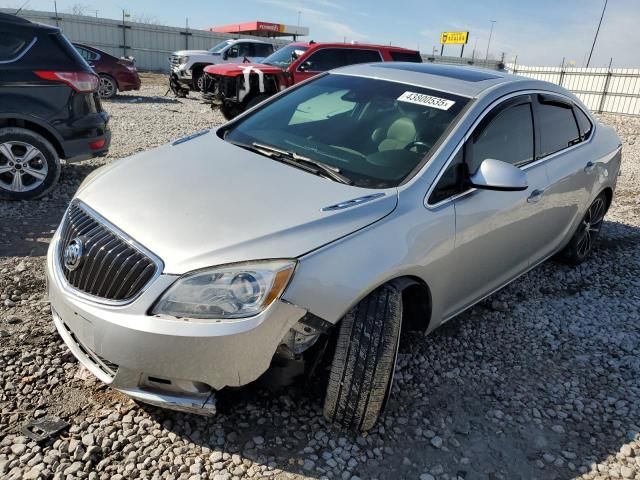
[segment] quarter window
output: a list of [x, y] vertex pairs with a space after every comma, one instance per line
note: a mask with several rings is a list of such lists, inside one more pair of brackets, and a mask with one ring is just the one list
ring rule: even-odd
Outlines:
[[540, 103], [538, 116], [541, 145], [540, 158], [554, 153], [580, 142], [580, 134], [573, 111], [570, 105], [548, 104]]
[[471, 157], [468, 161], [469, 171], [474, 174], [483, 161], [490, 158], [503, 161], [519, 167], [533, 161], [534, 151], [534, 136], [531, 103], [526, 103], [510, 107], [498, 114], [480, 133], [473, 141], [471, 148]]
[[31, 38], [27, 38], [13, 34], [2, 34], [0, 37], [0, 61], [10, 61], [16, 58], [24, 49], [31, 40]]
[[450, 163], [443, 174], [438, 181], [428, 200], [429, 204], [434, 205], [446, 199], [461, 193], [467, 189], [463, 183], [464, 175], [464, 164], [463, 159], [464, 157], [463, 148], [461, 148]]
[[584, 112], [578, 107], [574, 107], [574, 111], [577, 119], [580, 131], [580, 134], [583, 140], [589, 139], [592, 129], [592, 123]]

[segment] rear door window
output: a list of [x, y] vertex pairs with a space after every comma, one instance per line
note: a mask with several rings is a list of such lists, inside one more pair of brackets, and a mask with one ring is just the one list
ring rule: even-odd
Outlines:
[[273, 46], [269, 44], [254, 44], [254, 53], [253, 55], [257, 57], [266, 57], [272, 54], [273, 52]]
[[351, 49], [347, 49], [346, 52], [346, 57], [347, 64], [351, 64], [370, 63], [383, 61], [379, 51], [375, 50]]
[[29, 44], [34, 39], [31, 37], [14, 34], [13, 33], [7, 34], [3, 33], [0, 37], [0, 62], [8, 62], [13, 60], [21, 54], [22, 54]]
[[540, 133], [541, 146], [540, 157], [543, 157], [552, 154], [576, 144], [580, 142], [580, 134], [576, 120], [571, 105], [564, 106], [559, 104], [551, 103], [540, 103], [538, 106], [538, 126]]
[[80, 54], [85, 60], [90, 61], [94, 61], [98, 59], [99, 55], [96, 53], [90, 50], [86, 49], [85, 48], [76, 46], [76, 48]]

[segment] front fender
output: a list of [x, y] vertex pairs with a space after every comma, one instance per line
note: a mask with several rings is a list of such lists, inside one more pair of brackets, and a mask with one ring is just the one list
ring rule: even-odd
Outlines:
[[429, 211], [423, 208], [399, 208], [393, 213], [368, 227], [301, 257], [291, 283], [282, 298], [303, 308], [331, 323], [335, 324], [356, 304], [379, 286], [400, 277], [417, 277], [427, 284], [432, 294], [432, 321], [430, 328], [437, 326], [442, 316], [443, 306], [441, 300], [445, 296], [441, 294], [450, 282], [452, 254], [455, 232], [455, 216], [453, 206], [449, 205], [436, 211]]

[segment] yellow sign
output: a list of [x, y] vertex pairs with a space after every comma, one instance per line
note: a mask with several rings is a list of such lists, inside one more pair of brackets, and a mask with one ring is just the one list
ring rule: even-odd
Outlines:
[[441, 34], [440, 43], [444, 45], [445, 44], [465, 44], [468, 42], [468, 38], [469, 32], [442, 32]]

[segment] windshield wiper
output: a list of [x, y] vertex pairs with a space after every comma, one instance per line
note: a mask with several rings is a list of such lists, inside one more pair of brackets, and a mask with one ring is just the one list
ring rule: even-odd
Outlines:
[[279, 159], [284, 160], [288, 160], [288, 163], [293, 163], [299, 166], [305, 165], [322, 173], [334, 180], [347, 185], [352, 185], [353, 181], [340, 173], [340, 169], [336, 167], [312, 159], [298, 154], [298, 153], [277, 148], [272, 146], [255, 142], [251, 145], [257, 149], [262, 151], [269, 156], [273, 157], [275, 156]]

